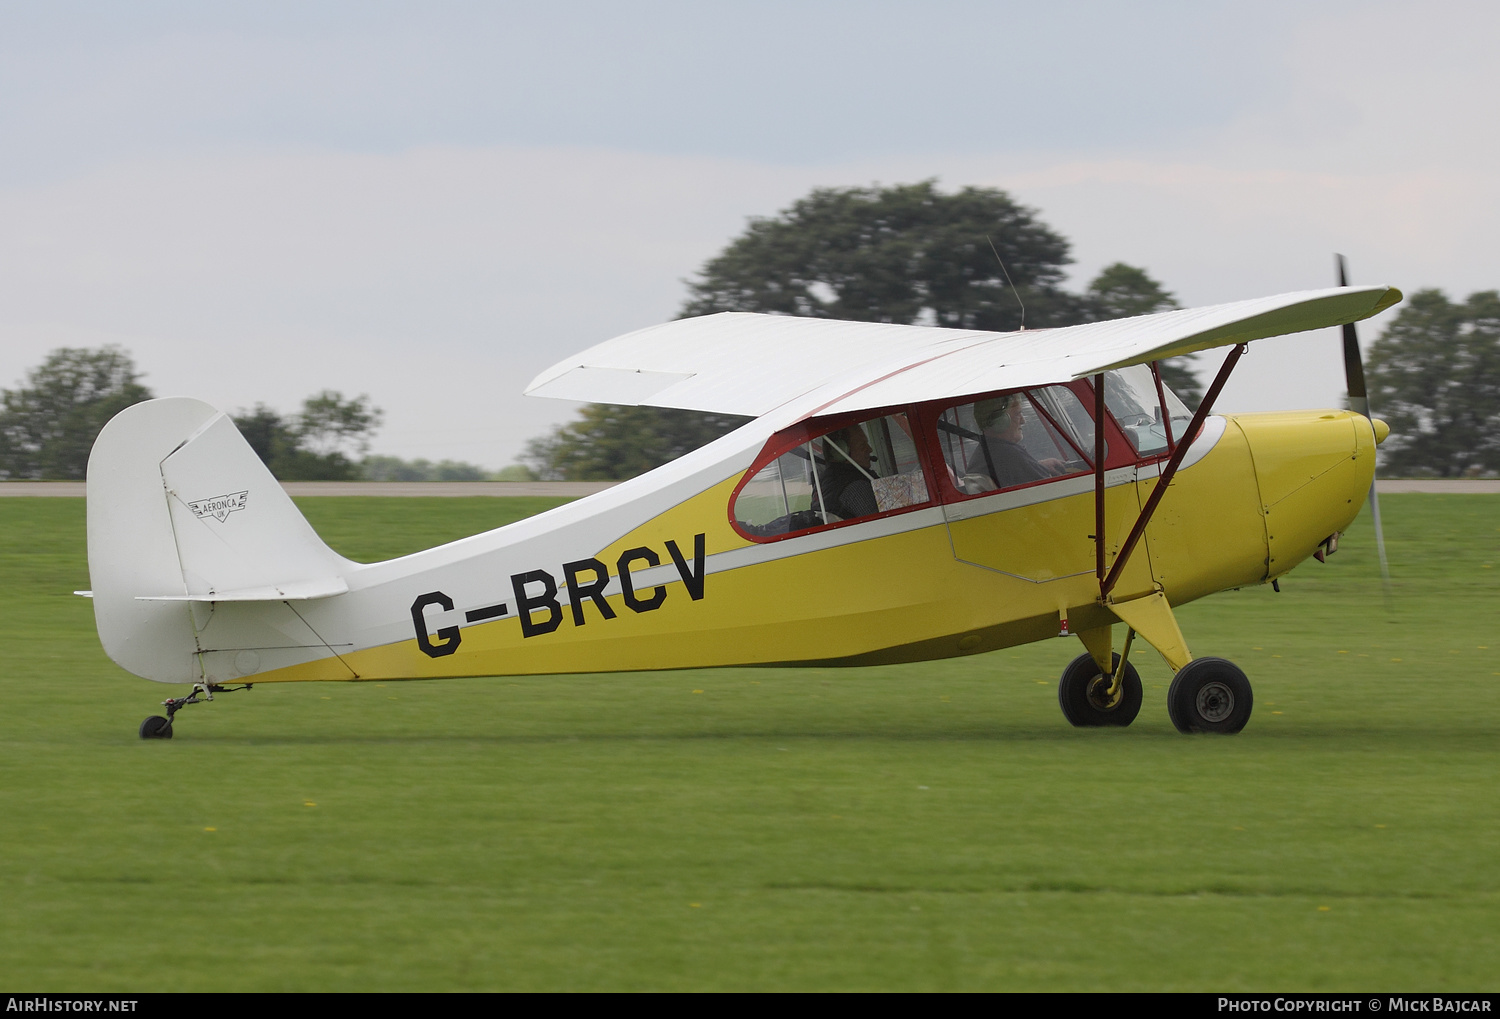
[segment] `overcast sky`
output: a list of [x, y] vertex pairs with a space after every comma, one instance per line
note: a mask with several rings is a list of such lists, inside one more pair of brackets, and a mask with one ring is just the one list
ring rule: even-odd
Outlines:
[[[131, 351], [157, 394], [192, 394], [229, 410], [264, 402], [287, 412], [320, 388], [368, 394], [388, 412], [376, 452], [502, 466], [575, 406], [519, 396], [531, 376], [571, 352], [676, 314], [687, 278], [756, 216], [773, 215], [814, 187], [916, 182], [1003, 187], [1073, 242], [1075, 288], [1113, 260], [1144, 266], [1190, 306], [1332, 284], [1332, 252], [1348, 254], [1354, 281], [1467, 293], [1500, 286], [1498, 6], [1475, 3], [878, 3], [336, 3], [0, 2], [0, 386], [13, 386], [54, 347], [117, 343]], [[1336, 337], [1329, 332], [1255, 344], [1221, 403], [1229, 411], [1338, 405], [1344, 392]]]

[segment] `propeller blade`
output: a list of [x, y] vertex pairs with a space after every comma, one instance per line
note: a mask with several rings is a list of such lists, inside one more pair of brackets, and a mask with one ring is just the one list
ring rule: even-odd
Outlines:
[[[1369, 418], [1370, 414], [1362, 362], [1355, 325], [1351, 322], [1342, 326], [1344, 363], [1350, 408]], [[1344, 257], [1340, 253], [1336, 258], [1339, 286], [1348, 287], [1346, 265]]]
[[[1343, 348], [1346, 379], [1350, 408], [1372, 420], [1356, 329], [1353, 323], [1346, 323], [1343, 327]], [[1368, 498], [1374, 527], [1384, 593], [1388, 604], [1391, 591], [1391, 584], [1375, 481], [1373, 479]], [[1335, 254], [1339, 287], [1348, 286], [1346, 263], [1343, 254]]]
[[1391, 590], [1391, 583], [1385, 546], [1383, 538], [1383, 530], [1375, 484], [1372, 480], [1369, 496], [1369, 501], [1376, 540], [1378, 556], [1381, 570], [1383, 589], [1388, 601]]

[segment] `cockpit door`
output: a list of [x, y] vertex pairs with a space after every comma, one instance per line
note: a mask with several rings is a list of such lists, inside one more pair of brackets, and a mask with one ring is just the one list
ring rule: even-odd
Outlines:
[[[1083, 397], [1092, 395], [1086, 384], [1074, 383], [991, 397], [945, 409], [938, 421], [938, 435], [949, 485], [943, 507], [954, 555], [959, 561], [1039, 583], [1095, 573], [1094, 464], [1095, 447], [1094, 420]], [[1134, 465], [1126, 461], [1106, 471], [1106, 537], [1116, 548], [1139, 512]]]

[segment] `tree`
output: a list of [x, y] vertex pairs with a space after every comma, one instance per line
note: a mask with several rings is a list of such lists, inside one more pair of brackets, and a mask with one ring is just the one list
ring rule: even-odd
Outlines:
[[740, 416], [658, 408], [590, 404], [582, 408], [579, 419], [556, 429], [551, 435], [531, 440], [521, 461], [531, 466], [543, 480], [615, 480], [633, 477], [675, 459], [733, 430], [750, 419]]
[[1474, 292], [1463, 304], [1452, 303], [1440, 289], [1426, 289], [1413, 294], [1370, 351], [1366, 380], [1372, 413], [1391, 425], [1391, 434], [1379, 449], [1382, 468], [1387, 475], [1458, 477], [1500, 472], [1500, 291]]
[[365, 393], [351, 400], [332, 390], [325, 390], [306, 399], [298, 419], [298, 431], [302, 447], [319, 456], [343, 455], [346, 449], [357, 456], [368, 452], [371, 436], [383, 421], [383, 411], [373, 405]]
[[[1176, 298], [1144, 270], [1117, 262], [1102, 270], [1089, 285], [1086, 295], [1091, 319], [1105, 320], [1151, 314], [1181, 307]], [[1178, 395], [1190, 409], [1195, 409], [1202, 402], [1202, 385], [1188, 364], [1196, 358], [1189, 356], [1160, 361], [1161, 380]]]
[[537, 474], [532, 468], [521, 463], [513, 463], [501, 469], [493, 476], [492, 480], [507, 482], [532, 482], [540, 480]]
[[3, 408], [0, 412], [0, 478], [81, 480], [85, 477], [89, 452], [100, 431], [115, 414], [129, 406], [151, 398], [151, 391], [139, 382], [140, 376], [130, 355], [116, 346], [107, 346], [99, 349], [63, 348], [52, 351], [41, 365], [28, 373], [25, 387], [3, 391]]
[[[1088, 318], [1085, 301], [1060, 289], [1069, 244], [1002, 191], [970, 187], [951, 195], [940, 192], [933, 181], [884, 188], [817, 189], [775, 217], [752, 219], [745, 233], [707, 263], [692, 282], [680, 318], [734, 310], [1009, 331], [1022, 325], [1021, 306], [995, 256], [998, 251], [1025, 307], [1026, 326], [1067, 324]], [[737, 427], [747, 419], [731, 415], [590, 405], [579, 419], [530, 444], [524, 459], [545, 478], [618, 479], [648, 471]]]
[[1071, 262], [1068, 242], [1001, 190], [970, 187], [944, 195], [932, 180], [887, 188], [817, 189], [775, 218], [753, 218], [747, 231], [705, 265], [698, 280], [689, 282], [690, 295], [683, 316], [726, 311], [747, 311], [909, 324], [925, 322], [946, 327], [1006, 331], [1021, 328], [1023, 302], [1026, 327], [1065, 325], [1087, 318], [1081, 299], [1062, 290], [1063, 267]]
[[1088, 286], [1087, 295], [1092, 319], [1105, 320], [1145, 315], [1181, 307], [1175, 297], [1143, 269], [1119, 261], [1104, 268]]
[[361, 466], [352, 458], [367, 452], [371, 437], [383, 418], [383, 411], [372, 405], [367, 394], [349, 400], [333, 390], [325, 390], [304, 400], [302, 414], [285, 417], [264, 404], [257, 404], [253, 410], [240, 412], [233, 417], [236, 425], [251, 447], [279, 480], [353, 480], [362, 477]]
[[236, 427], [257, 455], [277, 475], [275, 465], [295, 456], [299, 445], [294, 418], [285, 418], [271, 408], [259, 402], [250, 412], [242, 410], [233, 416]]
[[486, 470], [473, 464], [445, 459], [435, 464], [423, 458], [409, 461], [391, 456], [366, 456], [359, 465], [360, 475], [367, 481], [419, 482], [466, 482], [486, 480]]

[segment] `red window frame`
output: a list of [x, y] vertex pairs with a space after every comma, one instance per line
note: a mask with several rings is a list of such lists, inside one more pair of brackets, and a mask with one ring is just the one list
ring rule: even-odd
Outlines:
[[[886, 518], [938, 505], [940, 500], [932, 482], [933, 475], [928, 430], [919, 415], [920, 406], [904, 405], [802, 420], [772, 435], [735, 487], [727, 504], [728, 520], [736, 534], [759, 545]], [[767, 465], [794, 448], [821, 436], [848, 426], [903, 413], [912, 429], [911, 437], [928, 487], [928, 499], [924, 502], [860, 517], [823, 524], [775, 535], [754, 535], [742, 529], [735, 513], [735, 506], [743, 488]]]
[[[973, 494], [961, 492], [954, 486], [938, 433], [937, 421], [945, 410], [984, 399], [1058, 386], [1069, 389], [1079, 400], [1085, 413], [1092, 419], [1094, 408], [1094, 392], [1090, 380], [1080, 380], [981, 393], [922, 404], [927, 416], [925, 421], [932, 444], [927, 453], [935, 464], [941, 465], [939, 490], [943, 504], [964, 502], [995, 495], [999, 492], [1018, 492], [1072, 478], [1084, 477], [1093, 472], [1093, 450], [1080, 450], [1090, 465], [1088, 472], [1080, 471], [1056, 477], [1039, 479], [1019, 485]], [[1135, 465], [1142, 462], [1113, 417], [1105, 408], [1106, 470]], [[1058, 428], [1066, 443], [1073, 445], [1072, 440], [1062, 429]], [[1036, 409], [1050, 421], [1050, 416], [1034, 403]]]
[[[1053, 478], [1040, 479], [1001, 490], [973, 494], [963, 493], [953, 485], [936, 424], [945, 410], [983, 399], [1047, 387], [1033, 386], [975, 394], [954, 398], [804, 419], [772, 435], [742, 476], [727, 502], [726, 511], [731, 528], [740, 536], [757, 544], [766, 544], [903, 514], [937, 505], [958, 503], [1006, 492], [1017, 492], [1067, 479], [1089, 476], [1082, 471]], [[903, 413], [912, 427], [912, 436], [928, 488], [928, 501], [888, 511], [773, 535], [754, 535], [741, 528], [735, 514], [735, 506], [743, 488], [768, 464], [794, 448], [820, 436], [854, 424]], [[1162, 462], [1170, 456], [1175, 444], [1163, 452], [1142, 458], [1106, 406], [1105, 412], [1106, 470]], [[1091, 419], [1094, 411], [1094, 393], [1091, 378], [1046, 385], [1061, 385], [1074, 393]], [[1081, 450], [1087, 461], [1092, 459], [1093, 450]], [[1069, 445], [1073, 441], [1060, 429]]]

